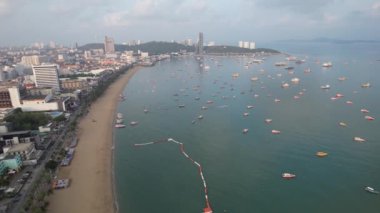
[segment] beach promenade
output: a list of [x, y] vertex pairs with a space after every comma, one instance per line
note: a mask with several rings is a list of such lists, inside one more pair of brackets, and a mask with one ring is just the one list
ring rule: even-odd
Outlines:
[[112, 178], [112, 157], [113, 123], [115, 112], [117, 108], [119, 96], [128, 82], [137, 71], [139, 67], [134, 67], [112, 84], [102, 96], [97, 101], [93, 103], [89, 109], [89, 113], [80, 120], [77, 129], [79, 142], [78, 143], [75, 156], [70, 166], [60, 168], [58, 178], [71, 178], [70, 188], [61, 190], [55, 190], [53, 195], [49, 196], [49, 203], [48, 212], [55, 213], [106, 213], [115, 212], [114, 198]]

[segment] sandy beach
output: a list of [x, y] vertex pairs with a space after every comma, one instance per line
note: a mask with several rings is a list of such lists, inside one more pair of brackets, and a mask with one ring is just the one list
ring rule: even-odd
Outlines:
[[58, 175], [59, 178], [71, 178], [71, 183], [69, 188], [61, 190], [55, 190], [53, 194], [49, 197], [49, 203], [48, 212], [57, 213], [85, 213], [89, 212], [94, 213], [106, 213], [115, 212], [112, 177], [112, 157], [113, 121], [118, 102], [119, 95], [123, 90], [125, 86], [139, 68], [136, 67], [131, 69], [110, 86], [107, 90], [96, 102], [91, 105], [90, 111], [86, 116], [81, 119], [77, 128], [79, 141], [76, 150], [74, 158], [70, 166], [61, 168]]

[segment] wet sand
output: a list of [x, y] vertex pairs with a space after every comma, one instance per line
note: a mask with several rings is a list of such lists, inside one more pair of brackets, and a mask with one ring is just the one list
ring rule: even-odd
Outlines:
[[57, 178], [71, 178], [70, 188], [55, 191], [49, 198], [49, 203], [48, 212], [55, 213], [85, 213], [89, 212], [94, 213], [106, 213], [115, 212], [112, 171], [113, 122], [115, 113], [119, 100], [119, 96], [128, 82], [140, 68], [136, 67], [131, 69], [112, 84], [102, 96], [95, 102], [91, 106], [87, 115], [80, 120], [77, 129], [79, 141], [75, 153], [74, 158], [69, 167], [61, 167]]

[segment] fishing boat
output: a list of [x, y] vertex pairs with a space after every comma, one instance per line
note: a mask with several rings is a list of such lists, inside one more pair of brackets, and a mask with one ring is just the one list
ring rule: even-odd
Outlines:
[[328, 153], [320, 151], [316, 153], [316, 156], [321, 157], [325, 157], [329, 154]]
[[276, 61], [275, 66], [285, 66], [288, 64], [285, 62], [277, 62]]
[[292, 97], [294, 98], [292, 99], [299, 99], [300, 97], [296, 95]]
[[234, 78], [236, 78], [240, 76], [240, 74], [238, 73], [233, 73], [232, 76]]
[[354, 137], [353, 140], [357, 142], [365, 142], [366, 140], [360, 137]]
[[337, 98], [341, 98], [345, 96], [344, 95], [340, 93], [338, 93], [334, 96]]
[[271, 130], [272, 134], [280, 134], [282, 132], [278, 130], [272, 130], [272, 132]]
[[369, 88], [371, 86], [369, 82], [365, 83], [364, 83], [360, 86], [363, 88]]
[[244, 134], [248, 133], [249, 130], [246, 128], [244, 129], [243, 129], [242, 133]]
[[208, 107], [206, 106], [202, 106], [201, 109], [204, 110], [208, 109]]
[[126, 126], [127, 125], [121, 124], [115, 124], [115, 128], [125, 128]]
[[365, 119], [370, 121], [375, 120], [375, 118], [370, 116], [365, 116]]
[[319, 88], [324, 89], [330, 89], [330, 85], [328, 84], [324, 85], [323, 85]]
[[370, 193], [377, 194], [379, 194], [379, 191], [376, 190], [372, 187], [367, 186], [367, 187], [364, 188], [364, 190]]
[[144, 111], [144, 113], [148, 113], [149, 111], [149, 110], [145, 108]]
[[354, 103], [351, 101], [346, 101], [346, 104], [351, 105]]
[[195, 100], [200, 100], [200, 97], [195, 97]]
[[250, 105], [247, 105], [247, 109], [251, 109], [255, 106]]
[[274, 102], [278, 103], [279, 101], [280, 103], [280, 99], [276, 99], [278, 98], [274, 99]]
[[282, 178], [287, 179], [292, 179], [296, 177], [296, 175], [291, 173], [282, 173]]
[[215, 103], [211, 100], [208, 100], [207, 103], [208, 104], [210, 104]]
[[247, 112], [243, 113], [243, 116], [248, 116], [249, 114], [250, 113]]

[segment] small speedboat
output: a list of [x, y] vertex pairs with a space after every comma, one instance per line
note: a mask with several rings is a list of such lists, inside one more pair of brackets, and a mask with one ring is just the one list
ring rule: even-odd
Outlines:
[[341, 81], [345, 81], [346, 79], [346, 77], [339, 77], [338, 80]]
[[287, 173], [282, 173], [282, 177], [285, 179], [292, 179], [296, 177], [296, 175], [295, 174]]
[[215, 103], [211, 100], [207, 101], [207, 104], [210, 104]]
[[251, 81], [257, 81], [258, 79], [258, 77], [253, 77], [252, 76]]
[[201, 119], [203, 119], [203, 115], [199, 115], [198, 117], [199, 121]]
[[250, 105], [247, 105], [247, 109], [251, 109], [255, 106]]
[[364, 188], [364, 190], [370, 193], [377, 194], [379, 194], [379, 191], [376, 190], [372, 187], [367, 186], [367, 187]]
[[207, 110], [209, 108], [206, 106], [202, 106], [201, 109], [203, 110]]
[[246, 128], [244, 129], [243, 129], [242, 133], [244, 134], [248, 133], [249, 130]]
[[293, 84], [298, 84], [300, 80], [299, 78], [292, 78], [291, 81]]
[[280, 134], [282, 132], [278, 130], [272, 130], [272, 132], [271, 130], [272, 134]]
[[351, 101], [346, 101], [346, 104], [351, 105], [354, 103]]
[[353, 140], [357, 142], [365, 142], [366, 140], [360, 137], [354, 137]]
[[340, 93], [337, 93], [335, 97], [337, 98], [341, 98], [345, 96], [344, 95]]
[[375, 118], [370, 116], [365, 116], [365, 119], [370, 121], [375, 120]]
[[150, 111], [148, 109], [144, 109], [144, 113], [148, 113]]
[[274, 99], [274, 102], [278, 103], [279, 101], [280, 103], [280, 99], [276, 99], [278, 98]]
[[248, 116], [249, 114], [250, 113], [247, 112], [243, 113], [243, 116]]
[[289, 84], [288, 83], [284, 83], [280, 86], [283, 88], [288, 88], [289, 86]]
[[323, 63], [322, 66], [323, 67], [332, 67], [332, 62], [325, 62], [327, 63]]

